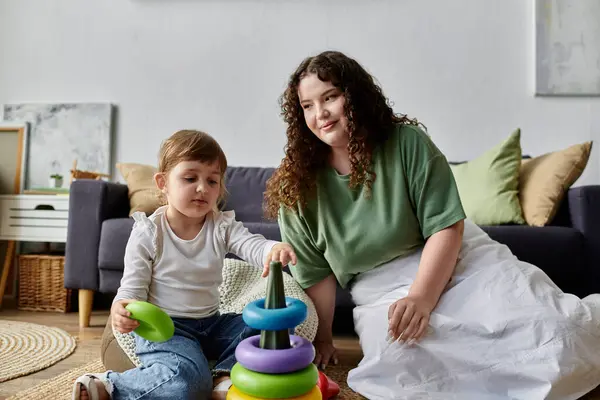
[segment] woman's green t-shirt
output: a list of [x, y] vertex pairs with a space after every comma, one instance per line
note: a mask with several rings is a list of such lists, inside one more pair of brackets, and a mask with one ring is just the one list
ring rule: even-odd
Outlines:
[[294, 277], [303, 288], [311, 287], [333, 273], [342, 287], [346, 287], [355, 275], [372, 269], [397, 257], [409, 254], [424, 244], [427, 237], [465, 218], [457, 187], [447, 160], [422, 129], [412, 125], [398, 125], [383, 145], [373, 151], [373, 170], [376, 174], [370, 199], [365, 194], [365, 188], [352, 190], [348, 187], [349, 175], [341, 176], [331, 166], [318, 173], [316, 193], [301, 210], [279, 210], [279, 222], [283, 241], [289, 243], [294, 247], [298, 261], [296, 266], [290, 265], [290, 269]]

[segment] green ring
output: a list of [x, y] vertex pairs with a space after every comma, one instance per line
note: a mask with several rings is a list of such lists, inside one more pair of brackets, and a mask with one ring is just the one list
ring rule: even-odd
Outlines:
[[303, 395], [311, 391], [317, 383], [318, 379], [318, 370], [314, 364], [295, 372], [283, 374], [267, 374], [255, 372], [244, 368], [240, 363], [236, 363], [233, 367], [230, 373], [232, 382], [239, 390], [246, 394], [257, 397], [268, 399], [284, 399]]
[[174, 335], [174, 323], [170, 316], [160, 308], [150, 303], [143, 301], [136, 301], [128, 304], [125, 308], [131, 313], [130, 318], [137, 320], [140, 325], [133, 331], [146, 340], [154, 342], [163, 342], [168, 340]]

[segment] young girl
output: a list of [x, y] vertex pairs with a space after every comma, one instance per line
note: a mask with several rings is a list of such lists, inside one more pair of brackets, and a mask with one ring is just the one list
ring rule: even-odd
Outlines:
[[[226, 157], [217, 142], [206, 133], [188, 130], [175, 133], [162, 144], [155, 181], [168, 204], [159, 208], [148, 218], [142, 213], [133, 214], [135, 221], [126, 249], [124, 272], [120, 287], [111, 307], [112, 325], [121, 333], [131, 332], [138, 326], [138, 322], [129, 318], [130, 314], [125, 308], [128, 303], [138, 300], [147, 301], [159, 307], [172, 317], [175, 327], [174, 337], [162, 343], [149, 342], [135, 334], [136, 352], [143, 366], [120, 373], [110, 371], [99, 374], [87, 374], [77, 379], [74, 386], [73, 399], [198, 399], [213, 398], [224, 398], [231, 382], [227, 377], [235, 362], [235, 348], [240, 341], [259, 332], [247, 327], [239, 314], [219, 315], [219, 296], [218, 287], [222, 280], [223, 261], [227, 253], [232, 253], [254, 265], [264, 265], [263, 276], [267, 276], [269, 261], [279, 261], [284, 265], [297, 261], [291, 245], [266, 240], [263, 236], [249, 233], [240, 222], [236, 221], [233, 211], [221, 212], [216, 208], [225, 193], [224, 176], [227, 165]], [[212, 374], [207, 360], [217, 360]]]
[[[289, 269], [314, 303], [320, 321], [315, 340], [316, 364], [336, 363], [337, 355], [332, 340], [332, 325], [337, 283], [350, 289], [354, 303], [354, 325], [365, 357], [348, 376], [348, 386], [371, 400], [412, 399], [576, 399], [600, 384], [600, 294], [581, 299], [561, 291], [540, 268], [518, 260], [507, 247], [492, 240], [482, 229], [466, 219], [458, 191], [446, 158], [414, 119], [395, 114], [371, 75], [356, 61], [339, 52], [329, 51], [305, 59], [291, 76], [281, 102], [287, 129], [286, 156], [266, 187], [267, 213], [278, 218], [283, 240], [293, 244], [299, 261]], [[397, 340], [392, 345], [386, 337]]]

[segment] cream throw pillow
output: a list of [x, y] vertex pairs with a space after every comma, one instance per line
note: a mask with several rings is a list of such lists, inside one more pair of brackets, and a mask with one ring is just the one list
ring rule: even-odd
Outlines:
[[156, 168], [152, 166], [148, 165], [132, 163], [118, 163], [116, 166], [126, 182], [128, 187], [130, 204], [130, 217], [134, 212], [141, 211], [148, 215], [152, 214], [155, 210], [163, 204], [161, 200], [161, 193], [156, 186], [153, 177], [156, 172]]
[[581, 175], [588, 162], [593, 142], [586, 142], [581, 144], [574, 145], [564, 150], [549, 153], [530, 159], [524, 159], [521, 164], [519, 184], [519, 197], [525, 220], [531, 226], [544, 226], [553, 220], [567, 191]]

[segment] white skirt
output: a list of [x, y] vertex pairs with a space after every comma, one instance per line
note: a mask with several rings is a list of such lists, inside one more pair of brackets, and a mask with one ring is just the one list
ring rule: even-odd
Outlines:
[[349, 387], [371, 400], [396, 399], [558, 399], [562, 400], [577, 399], [600, 384], [600, 293], [582, 299], [561, 291], [541, 269], [517, 259], [506, 246], [494, 241], [479, 227], [467, 220], [458, 264], [452, 278], [431, 315], [428, 332], [418, 343], [412, 345], [387, 342], [388, 308], [395, 301], [407, 295], [418, 268], [421, 252], [397, 259], [359, 276], [350, 290], [355, 304], [354, 321], [364, 356], [358, 367], [350, 371], [348, 377]]

